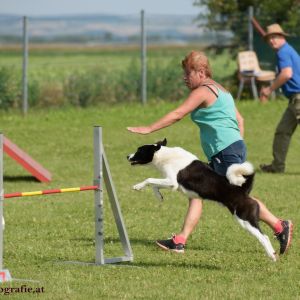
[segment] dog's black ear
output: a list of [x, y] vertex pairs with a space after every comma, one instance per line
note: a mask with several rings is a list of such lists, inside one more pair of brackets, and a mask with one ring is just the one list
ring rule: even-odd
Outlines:
[[167, 144], [167, 140], [165, 137], [163, 141], [160, 141], [156, 143], [161, 146], [166, 146]]

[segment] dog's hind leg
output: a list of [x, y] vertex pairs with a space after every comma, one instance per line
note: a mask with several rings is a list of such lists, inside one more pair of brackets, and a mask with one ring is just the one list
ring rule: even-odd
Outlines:
[[276, 261], [277, 260], [275, 251], [268, 237], [268, 236], [265, 235], [259, 230], [260, 229], [253, 226], [247, 221], [241, 219], [235, 214], [234, 214], [238, 222], [243, 228], [247, 230], [253, 235], [257, 238], [264, 248], [268, 256], [274, 261]]

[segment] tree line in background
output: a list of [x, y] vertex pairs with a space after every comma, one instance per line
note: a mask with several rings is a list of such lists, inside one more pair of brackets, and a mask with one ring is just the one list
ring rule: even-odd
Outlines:
[[[254, 7], [254, 17], [265, 27], [268, 25], [275, 23], [279, 23], [286, 31], [293, 35], [298, 35], [300, 28], [300, 0], [282, 0], [278, 1], [270, 0], [229, 0], [225, 1], [221, 0], [195, 0], [193, 4], [197, 7], [204, 7], [207, 9], [199, 14], [197, 18], [198, 22], [210, 29], [219, 30], [230, 29], [235, 35], [235, 42], [238, 44], [247, 42], [247, 22], [245, 18], [250, 5]], [[207, 20], [207, 23], [203, 22], [203, 18]]]

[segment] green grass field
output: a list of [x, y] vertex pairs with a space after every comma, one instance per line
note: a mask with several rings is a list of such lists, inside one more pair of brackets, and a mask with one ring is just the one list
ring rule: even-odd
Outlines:
[[[139, 63], [141, 54], [138, 46], [110, 47], [92, 47], [48, 46], [36, 46], [32, 45], [29, 50], [28, 71], [29, 80], [36, 80], [41, 82], [50, 81], [54, 82], [61, 81], [74, 72], [86, 72], [95, 67], [106, 71], [104, 72], [119, 72], [129, 67], [132, 61], [137, 60]], [[184, 56], [192, 50], [202, 49], [202, 45], [190, 45], [186, 46], [172, 46], [158, 47], [152, 46], [147, 49], [147, 60], [148, 64], [154, 64], [165, 65], [174, 60], [178, 59], [178, 65], [180, 68], [180, 63]], [[209, 54], [211, 60], [213, 69], [217, 80], [231, 76], [236, 68], [236, 62], [229, 55], [228, 51], [224, 51], [224, 53], [216, 55], [211, 50]], [[22, 69], [22, 52], [20, 47], [0, 47], [0, 67], [9, 67], [13, 69], [21, 75]]]
[[[4, 161], [4, 183], [5, 193], [89, 185], [93, 183], [93, 125], [103, 126], [104, 145], [134, 254], [134, 262], [120, 265], [94, 266], [67, 264], [62, 263], [69, 260], [92, 262], [95, 258], [93, 192], [79, 193], [70, 193], [40, 197], [7, 199], [4, 205], [6, 224], [4, 239], [4, 266], [9, 269], [14, 278], [38, 280], [34, 282], [15, 281], [3, 284], [0, 288], [25, 286], [35, 288], [44, 288], [44, 294], [14, 293], [14, 299], [30, 299], [35, 296], [45, 299], [236, 299], [300, 299], [299, 210], [299, 198], [300, 162], [299, 158], [300, 132], [295, 132], [288, 156], [286, 173], [270, 175], [257, 172], [253, 194], [263, 200], [278, 217], [293, 219], [295, 225], [293, 245], [288, 254], [275, 263], [268, 258], [257, 240], [239, 226], [227, 210], [214, 203], [205, 202], [203, 216], [198, 227], [191, 237], [184, 256], [162, 251], [155, 246], [154, 240], [169, 237], [172, 233], [180, 230], [188, 202], [182, 194], [164, 190], [165, 202], [159, 203], [149, 189], [140, 192], [132, 191], [131, 186], [147, 177], [160, 176], [152, 169], [131, 167], [126, 160], [126, 155], [134, 151], [141, 144], [154, 142], [167, 136], [170, 146], [181, 146], [205, 159], [199, 145], [197, 129], [187, 118], [173, 126], [147, 136], [134, 135], [126, 131], [125, 127], [149, 123], [174, 107], [179, 103], [154, 103], [143, 107], [137, 104], [93, 107], [88, 109], [32, 110], [25, 119], [17, 112], [1, 113], [1, 130], [12, 140], [53, 173], [53, 181], [48, 184], [39, 183], [29, 177], [27, 173], [5, 154]], [[271, 148], [274, 129], [286, 104], [282, 101], [275, 101], [262, 105], [255, 102], [245, 101], [237, 104], [245, 119], [245, 138], [248, 148], [248, 159], [256, 166], [271, 161]], [[105, 257], [123, 255], [108, 200], [105, 193]], [[271, 237], [273, 232], [263, 224], [262, 229]], [[278, 242], [271, 239], [274, 246], [278, 250]]]

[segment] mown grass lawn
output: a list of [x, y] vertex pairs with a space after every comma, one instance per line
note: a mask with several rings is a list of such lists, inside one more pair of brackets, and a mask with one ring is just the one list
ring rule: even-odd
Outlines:
[[[253, 195], [261, 198], [278, 217], [293, 219], [295, 225], [293, 245], [288, 255], [273, 263], [266, 255], [257, 240], [242, 229], [225, 209], [213, 203], [205, 202], [203, 216], [198, 227], [191, 237], [185, 255], [178, 255], [161, 251], [153, 244], [156, 239], [168, 237], [180, 229], [187, 206], [187, 201], [182, 194], [164, 190], [165, 202], [159, 203], [149, 189], [138, 193], [131, 189], [132, 185], [148, 176], [159, 176], [154, 170], [146, 168], [132, 168], [126, 160], [126, 155], [134, 151], [141, 144], [154, 142], [167, 136], [170, 146], [181, 146], [205, 159], [200, 149], [197, 129], [187, 118], [173, 126], [147, 136], [134, 135], [126, 131], [125, 127], [149, 123], [174, 107], [176, 103], [153, 103], [144, 107], [138, 104], [93, 107], [87, 109], [33, 110], [25, 118], [16, 112], [0, 112], [1, 131], [53, 173], [53, 181], [47, 185], [35, 181], [19, 166], [5, 155], [4, 182], [5, 193], [87, 185], [93, 183], [93, 125], [103, 126], [104, 145], [134, 254], [134, 262], [120, 265], [92, 266], [61, 263], [70, 260], [92, 262], [95, 258], [93, 192], [67, 194], [5, 200], [4, 208], [6, 220], [4, 258], [4, 266], [9, 269], [14, 278], [34, 279], [40, 282], [25, 282], [15, 281], [1, 285], [1, 287], [19, 287], [23, 284], [33, 288], [44, 287], [44, 294], [14, 294], [15, 299], [29, 299], [36, 295], [44, 299], [266, 299], [300, 299], [299, 215], [300, 147], [300, 131], [295, 132], [288, 156], [286, 173], [269, 175], [257, 172]], [[238, 102], [238, 106], [245, 119], [246, 132], [245, 137], [248, 148], [248, 158], [257, 168], [260, 163], [270, 162], [273, 133], [286, 103], [282, 101], [274, 101], [264, 105], [254, 102]], [[105, 257], [123, 255], [109, 205], [106, 196], [105, 201]], [[263, 224], [262, 229], [271, 237], [272, 231]], [[278, 242], [272, 240], [274, 247], [278, 250]]]

